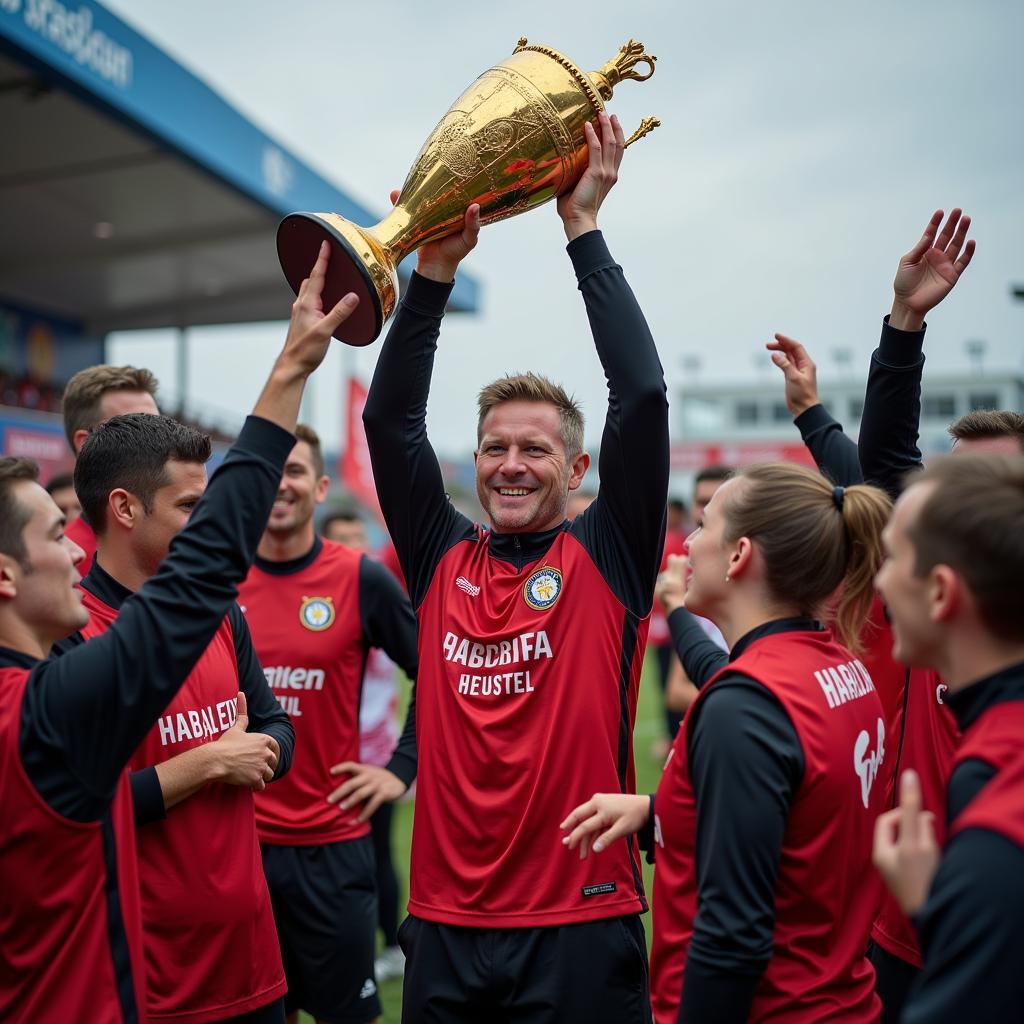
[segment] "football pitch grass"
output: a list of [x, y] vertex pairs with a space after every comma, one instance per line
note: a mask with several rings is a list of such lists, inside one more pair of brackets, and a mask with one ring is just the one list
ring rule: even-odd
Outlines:
[[[645, 661], [639, 697], [634, 738], [634, 752], [638, 793], [653, 792], [657, 787], [663, 762], [651, 758], [651, 747], [655, 739], [665, 734], [665, 729], [661, 690], [657, 678], [657, 668], [652, 654]], [[401, 917], [405, 915], [405, 906], [408, 894], [408, 872], [413, 813], [412, 801], [397, 805], [393, 819], [392, 847], [399, 880]], [[380, 995], [383, 1008], [381, 1024], [399, 1024], [401, 1018], [402, 982], [400, 978], [380, 983]], [[643, 862], [644, 882], [649, 903], [652, 891], [653, 867]], [[566, 795], [566, 813], [591, 794]], [[650, 945], [650, 913], [642, 917], [647, 933], [648, 949]], [[300, 1024], [313, 1024], [313, 1018], [300, 1013]], [[403, 706], [407, 697], [407, 687], [402, 694]], [[404, 719], [404, 705], [400, 714]]]

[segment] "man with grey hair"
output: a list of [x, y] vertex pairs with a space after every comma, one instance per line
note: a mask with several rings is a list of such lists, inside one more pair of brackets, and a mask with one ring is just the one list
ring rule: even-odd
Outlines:
[[440, 323], [457, 266], [476, 244], [480, 207], [471, 204], [462, 231], [419, 249], [419, 263], [380, 356], [364, 412], [378, 495], [420, 622], [416, 709], [419, 767], [409, 909], [399, 937], [407, 956], [403, 1018], [407, 1022], [514, 1020], [632, 1024], [650, 1020], [645, 938], [638, 914], [646, 910], [636, 842], [625, 843], [597, 863], [564, 852], [558, 827], [574, 798], [602, 789], [631, 793], [634, 787], [631, 735], [648, 622], [663, 543], [668, 471], [667, 401], [662, 369], [644, 316], [597, 228], [596, 213], [616, 177], [625, 142], [617, 119], [601, 115], [597, 132], [588, 124], [589, 165], [579, 184], [556, 204], [610, 391], [599, 461], [601, 489], [593, 504], [570, 522], [565, 517], [568, 495], [578, 490], [589, 465], [579, 407], [562, 388], [535, 373], [511, 375], [486, 386], [480, 394], [476, 463], [477, 491], [488, 525], [475, 525], [447, 501], [438, 462], [425, 434], [425, 409]]

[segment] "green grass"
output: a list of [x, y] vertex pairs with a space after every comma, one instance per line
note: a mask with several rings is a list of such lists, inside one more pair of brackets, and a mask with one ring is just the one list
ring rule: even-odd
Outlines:
[[[640, 693], [634, 737], [637, 784], [638, 793], [653, 792], [657, 787], [663, 762], [654, 760], [650, 754], [652, 742], [664, 733], [664, 717], [661, 707], [661, 691], [658, 685], [653, 657], [648, 657], [645, 663]], [[413, 814], [413, 804], [409, 802], [397, 805], [393, 819], [392, 843], [400, 890], [400, 907], [404, 908], [408, 893], [408, 872]], [[383, 1007], [382, 1024], [399, 1024], [401, 1018], [402, 984], [401, 978], [380, 984], [380, 995]], [[643, 863], [644, 881], [649, 902], [652, 894], [653, 866]], [[643, 916], [650, 947], [650, 914]], [[301, 1024], [312, 1024], [312, 1018], [300, 1013]], [[407, 696], [407, 688], [402, 694], [402, 717]]]

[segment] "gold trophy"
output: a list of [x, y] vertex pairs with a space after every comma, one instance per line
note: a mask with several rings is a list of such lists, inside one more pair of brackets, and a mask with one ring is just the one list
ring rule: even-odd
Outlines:
[[[643, 44], [630, 40], [600, 71], [585, 73], [562, 54], [545, 46], [530, 46], [523, 37], [510, 57], [481, 75], [444, 115], [418, 154], [392, 211], [374, 227], [363, 228], [334, 213], [294, 213], [282, 220], [277, 233], [278, 256], [289, 284], [296, 293], [315, 261], [322, 241], [331, 242], [331, 256], [323, 296], [325, 311], [351, 291], [361, 299], [355, 313], [342, 324], [334, 337], [360, 347], [375, 340], [394, 310], [399, 292], [397, 266], [419, 246], [457, 230], [470, 203], [480, 204], [482, 225], [513, 216], [571, 191], [588, 166], [588, 151], [583, 124], [596, 121], [620, 80], [645, 81], [654, 74], [656, 57], [645, 53]], [[656, 118], [646, 118], [626, 142], [627, 146], [660, 125]]]

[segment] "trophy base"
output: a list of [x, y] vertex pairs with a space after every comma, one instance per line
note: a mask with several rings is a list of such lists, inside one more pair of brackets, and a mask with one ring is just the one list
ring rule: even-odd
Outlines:
[[335, 214], [296, 213], [285, 217], [278, 226], [277, 239], [278, 256], [287, 281], [296, 294], [316, 262], [321, 243], [326, 240], [332, 247], [322, 299], [324, 312], [329, 311], [350, 291], [358, 296], [359, 304], [351, 316], [341, 324], [333, 337], [352, 346], [364, 346], [374, 341], [394, 309], [398, 292], [397, 274], [380, 245], [358, 226]]

